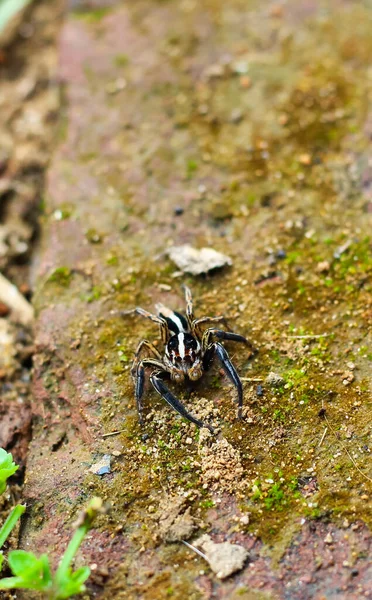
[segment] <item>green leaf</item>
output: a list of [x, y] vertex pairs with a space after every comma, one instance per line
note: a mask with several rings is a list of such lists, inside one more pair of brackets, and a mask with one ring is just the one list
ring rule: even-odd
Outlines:
[[4, 492], [6, 488], [7, 479], [17, 471], [18, 467], [13, 461], [12, 455], [4, 450], [5, 449], [0, 448], [0, 495]]
[[63, 579], [60, 579], [58, 589], [56, 593], [56, 600], [64, 600], [76, 594], [82, 593], [86, 590], [84, 583], [90, 575], [90, 571], [89, 567], [82, 567], [73, 572], [70, 571], [65, 573]]
[[90, 568], [86, 566], [83, 566], [78, 569], [74, 572], [72, 573], [71, 578], [75, 583], [79, 584], [83, 584], [87, 579], [90, 575]]
[[25, 576], [29, 573], [33, 572], [39, 569], [40, 565], [39, 562], [40, 562], [34, 554], [23, 550], [13, 550], [9, 555], [9, 564], [14, 575]]
[[0, 580], [0, 589], [7, 589], [18, 588], [45, 591], [49, 590], [52, 585], [52, 578], [48, 558], [45, 554], [38, 558], [32, 553], [21, 550], [16, 550], [9, 553], [8, 560], [13, 574], [19, 576], [7, 578]]
[[25, 511], [27, 507], [24, 505], [18, 505], [13, 509], [3, 525], [0, 530], [0, 548], [1, 548], [9, 536], [11, 532], [15, 526], [18, 520]]
[[0, 579], [0, 589], [7, 589], [26, 588], [26, 590], [28, 586], [24, 586], [23, 584], [23, 580], [21, 578], [15, 577], [8, 577], [10, 578], [6, 578]]
[[2, 553], [0, 551], [0, 572], [1, 572], [4, 560], [4, 557]]

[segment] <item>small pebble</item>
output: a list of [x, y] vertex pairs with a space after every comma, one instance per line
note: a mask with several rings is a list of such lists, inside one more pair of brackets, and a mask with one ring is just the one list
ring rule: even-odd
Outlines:
[[99, 461], [91, 465], [90, 469], [89, 467], [89, 472], [102, 476], [102, 475], [109, 474], [111, 471], [110, 465], [111, 461], [111, 457], [109, 454], [105, 454]]
[[169, 257], [176, 265], [180, 269], [184, 272], [190, 273], [193, 275], [199, 275], [215, 269], [221, 268], [226, 265], [231, 266], [232, 262], [231, 258], [209, 247], [205, 248], [197, 249], [187, 244], [180, 246], [174, 246], [169, 248], [167, 252]]
[[119, 78], [114, 81], [108, 83], [105, 88], [107, 93], [113, 95], [121, 91], [126, 87], [127, 83], [125, 79], [123, 78]]
[[240, 123], [243, 119], [244, 116], [241, 110], [237, 108], [236, 108], [232, 110], [230, 117], [230, 121], [235, 124], [236, 124]]
[[270, 372], [266, 378], [266, 382], [269, 386], [276, 387], [280, 387], [283, 383], [284, 385], [284, 379], [278, 374], [274, 372]]
[[170, 285], [162, 283], [159, 283], [158, 286], [160, 290], [165, 291], [171, 291], [171, 289], [172, 289]]
[[249, 76], [245, 75], [240, 77], [240, 84], [241, 88], [246, 89], [248, 89], [252, 84], [251, 78]]
[[283, 5], [279, 4], [274, 4], [270, 9], [269, 13], [271, 17], [280, 18], [283, 16]]
[[325, 273], [329, 271], [330, 267], [330, 263], [327, 261], [323, 261], [318, 263], [316, 268], [317, 272], [321, 273]]
[[221, 64], [216, 63], [216, 64], [209, 65], [204, 71], [203, 73], [204, 77], [208, 79], [217, 78], [223, 77], [225, 72], [225, 66]]
[[6, 317], [10, 312], [10, 311], [9, 307], [5, 304], [1, 302], [0, 303], [0, 317]]
[[328, 533], [324, 539], [324, 542], [327, 544], [331, 544], [333, 543], [333, 539], [331, 533]]
[[352, 371], [345, 371], [347, 372], [343, 373], [343, 383], [345, 386], [350, 384], [351, 383], [355, 380], [355, 377]]
[[22, 295], [29, 296], [31, 293], [31, 287], [26, 283], [21, 283], [19, 286], [19, 290]]
[[236, 62], [232, 65], [233, 72], [236, 74], [243, 75], [247, 74], [247, 73], [249, 69], [249, 64], [245, 61], [241, 60]]

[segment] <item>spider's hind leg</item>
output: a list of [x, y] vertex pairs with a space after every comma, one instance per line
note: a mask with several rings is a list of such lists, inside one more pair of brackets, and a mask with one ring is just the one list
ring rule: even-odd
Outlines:
[[160, 328], [161, 339], [163, 343], [167, 343], [170, 336], [168, 325], [165, 319], [159, 316], [160, 315], [155, 315], [140, 307], [135, 308], [128, 311], [121, 311], [120, 315], [124, 316], [132, 314], [137, 314], [158, 324]]

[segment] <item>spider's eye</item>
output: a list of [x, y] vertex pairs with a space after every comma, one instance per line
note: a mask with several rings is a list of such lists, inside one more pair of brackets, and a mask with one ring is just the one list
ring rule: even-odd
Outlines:
[[177, 335], [173, 335], [169, 340], [167, 346], [169, 353], [176, 351], [178, 351], [178, 339]]
[[186, 355], [187, 354], [191, 351], [196, 351], [198, 347], [198, 344], [195, 338], [190, 334], [184, 334], [183, 339], [184, 346]]

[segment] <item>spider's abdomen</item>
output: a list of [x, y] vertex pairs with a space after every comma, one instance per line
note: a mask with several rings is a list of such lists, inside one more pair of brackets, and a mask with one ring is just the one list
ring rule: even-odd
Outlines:
[[181, 333], [185, 333], [189, 331], [187, 319], [181, 314], [175, 311], [171, 310], [159, 302], [157, 305], [156, 303], [157, 314], [161, 317], [166, 320], [168, 327], [170, 331], [176, 334]]

